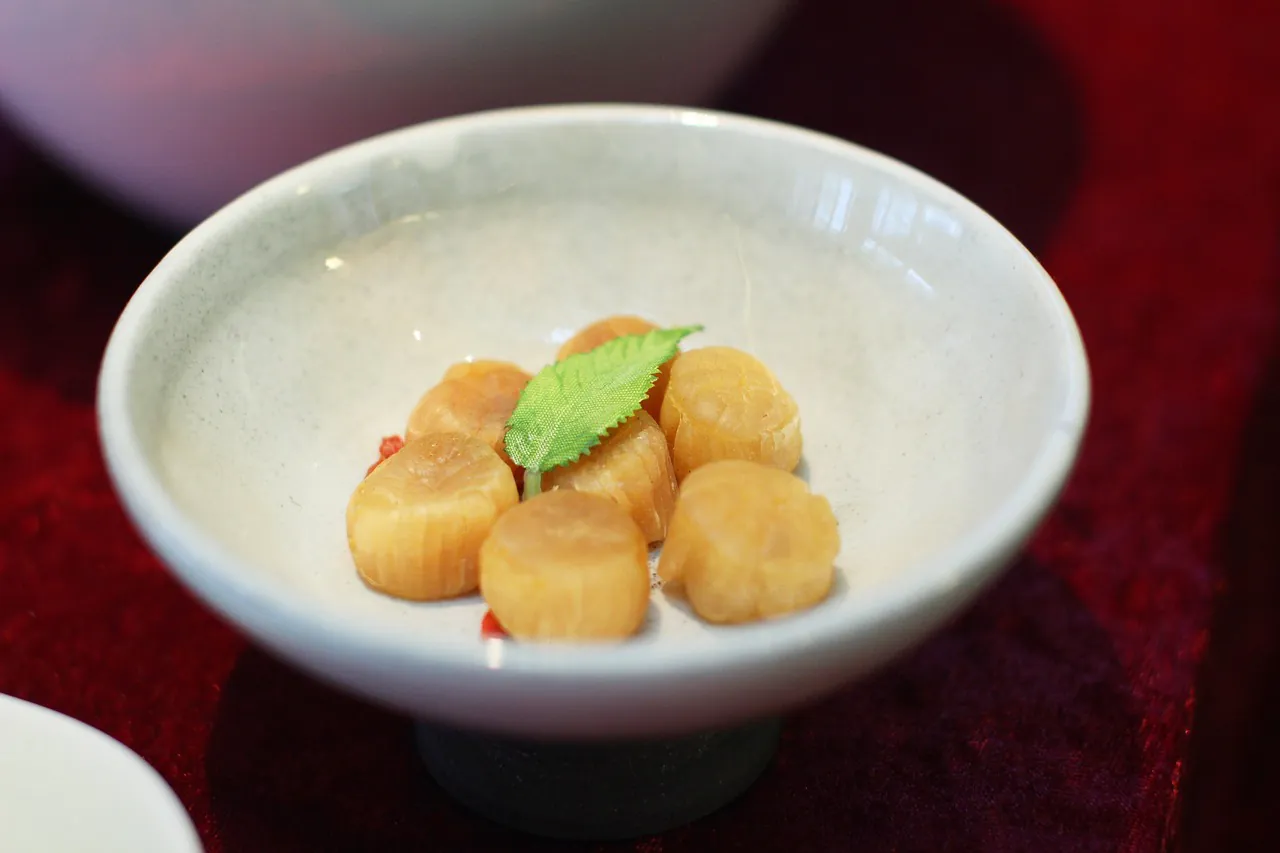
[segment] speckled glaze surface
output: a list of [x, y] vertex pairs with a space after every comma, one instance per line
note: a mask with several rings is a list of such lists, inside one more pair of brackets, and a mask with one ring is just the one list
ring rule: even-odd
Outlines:
[[[1052, 503], [1074, 459], [1088, 409], [1088, 369], [1079, 336], [1062, 297], [1036, 261], [1000, 226], [957, 194], [896, 162], [837, 140], [759, 120], [657, 107], [577, 106], [486, 113], [414, 127], [334, 152], [263, 184], [198, 227], [153, 272], [124, 312], [108, 349], [98, 391], [107, 462], [124, 501], [151, 545], [194, 592], [268, 648], [320, 677], [423, 718], [520, 735], [589, 738], [693, 731], [777, 713], [858, 677], [925, 636], [959, 609], [1004, 566]], [[470, 357], [507, 359], [536, 370], [576, 328], [615, 312], [639, 314], [664, 324], [705, 323], [687, 348], [715, 343], [744, 347], [769, 364], [800, 404], [805, 444], [801, 473], [833, 503], [843, 539], [837, 587], [825, 603], [799, 616], [741, 627], [711, 628], [657, 593], [643, 634], [615, 647], [534, 646], [480, 639], [481, 600], [415, 605], [380, 596], [361, 585], [345, 548], [344, 505], [385, 434], [400, 431], [415, 400], [452, 362]]]

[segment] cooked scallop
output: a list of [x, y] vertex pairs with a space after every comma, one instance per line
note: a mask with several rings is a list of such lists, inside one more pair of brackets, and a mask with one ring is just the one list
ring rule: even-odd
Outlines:
[[669, 444], [677, 478], [682, 480], [699, 467], [715, 461], [730, 459], [752, 461], [789, 472], [799, 463], [802, 447], [799, 411], [795, 401], [766, 366], [750, 354], [728, 347], [707, 347], [686, 352], [673, 363], [659, 421]]
[[488, 445], [519, 474], [517, 467], [509, 460], [504, 443], [506, 426], [531, 376], [516, 365], [498, 361], [461, 362], [449, 368], [441, 382], [426, 392], [416, 405], [408, 421], [405, 438], [410, 441], [426, 433], [458, 432], [476, 437]]
[[412, 439], [368, 474], [350, 497], [346, 515], [348, 541], [358, 572], [368, 585], [391, 596], [415, 600], [438, 600], [474, 592], [478, 584], [480, 546], [499, 516], [518, 503], [517, 487], [511, 470], [489, 445], [474, 437], [458, 433], [431, 433]]
[[463, 380], [481, 383], [488, 387], [499, 388], [518, 386], [521, 390], [531, 377], [528, 373], [514, 363], [498, 360], [481, 359], [454, 363], [445, 372], [441, 380]]
[[650, 586], [645, 537], [626, 511], [612, 500], [582, 491], [560, 490], [540, 493], [505, 513], [493, 527], [480, 552], [480, 590], [502, 628], [519, 640], [569, 640], [592, 641], [619, 640], [633, 635], [642, 625], [649, 604]]
[[666, 440], [656, 421], [642, 410], [615, 429], [586, 455], [570, 465], [554, 469], [542, 475], [543, 490], [568, 489], [602, 495], [624, 507], [650, 544], [664, 540], [675, 501], [676, 481]]
[[683, 481], [658, 569], [668, 592], [686, 597], [699, 617], [714, 623], [739, 623], [775, 617], [812, 607], [828, 595], [834, 580], [834, 562], [841, 546], [836, 519], [826, 498], [811, 494], [804, 480], [779, 469], [748, 461], [726, 460], [699, 467]]

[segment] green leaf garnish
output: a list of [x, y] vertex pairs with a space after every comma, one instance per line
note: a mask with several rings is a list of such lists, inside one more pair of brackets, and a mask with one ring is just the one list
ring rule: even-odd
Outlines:
[[525, 498], [539, 493], [542, 473], [575, 461], [600, 442], [602, 436], [637, 412], [656, 379], [660, 366], [674, 356], [682, 339], [704, 327], [689, 326], [615, 338], [588, 352], [577, 354], [543, 368], [526, 386], [507, 425], [505, 447], [512, 460], [525, 469]]

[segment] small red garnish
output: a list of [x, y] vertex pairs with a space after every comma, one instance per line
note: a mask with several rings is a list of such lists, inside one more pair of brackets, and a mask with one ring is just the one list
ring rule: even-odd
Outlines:
[[379, 448], [379, 459], [367, 469], [366, 476], [372, 473], [377, 467], [404, 447], [405, 442], [399, 435], [393, 435], [383, 438]]
[[491, 610], [487, 610], [482, 620], [480, 630], [482, 638], [487, 639], [499, 639], [508, 637], [509, 635], [501, 625]]

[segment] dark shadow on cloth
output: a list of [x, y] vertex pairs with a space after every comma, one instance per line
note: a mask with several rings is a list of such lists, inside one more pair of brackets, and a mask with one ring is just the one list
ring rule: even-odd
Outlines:
[[[662, 837], [663, 853], [715, 850], [1033, 850], [1041, 839], [1072, 839], [1123, 838], [1141, 778], [1140, 721], [1123, 687], [1127, 680], [1107, 637], [1068, 588], [1042, 566], [1024, 560], [960, 621], [890, 669], [790, 718], [776, 760], [752, 791], [720, 813]], [[255, 650], [248, 650], [226, 684], [208, 751], [207, 770], [218, 836], [224, 848], [238, 853], [310, 851], [531, 850], [629, 851], [636, 844], [562, 845], [514, 835], [471, 816], [450, 801], [422, 771], [413, 746], [411, 722], [319, 685]]]
[[[1280, 340], [1276, 340], [1241, 442], [1234, 490], [1223, 529], [1221, 545], [1224, 575], [1211, 622], [1209, 643], [1198, 674], [1193, 727], [1188, 750], [1178, 849], [1187, 853], [1280, 849], [1280, 826], [1274, 818], [1280, 790]], [[1280, 238], [1273, 261], [1278, 305], [1280, 301]], [[1273, 328], [1280, 332], [1280, 317]]]

